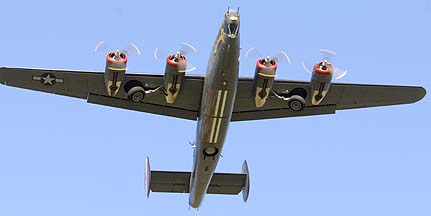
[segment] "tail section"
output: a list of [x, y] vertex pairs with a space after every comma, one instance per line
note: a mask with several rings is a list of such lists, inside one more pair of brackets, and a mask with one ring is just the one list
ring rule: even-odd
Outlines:
[[146, 192], [146, 196], [148, 200], [150, 193], [151, 174], [151, 169], [149, 159], [149, 157], [147, 157], [146, 160], [146, 165], [145, 178]]
[[247, 161], [244, 161], [242, 167], [242, 173], [246, 175], [246, 178], [245, 183], [242, 189], [242, 193], [244, 202], [247, 202], [249, 195], [250, 184], [249, 171]]
[[[151, 171], [148, 158], [147, 159], [146, 164], [146, 188], [147, 198], [149, 195], [150, 191], [155, 192], [178, 193], [190, 193], [190, 184], [191, 172], [162, 171]], [[243, 168], [243, 173], [214, 173], [208, 188], [207, 194], [213, 194], [236, 195], [242, 192], [244, 201], [247, 201], [249, 193], [249, 178], [248, 167], [246, 161], [244, 161]]]

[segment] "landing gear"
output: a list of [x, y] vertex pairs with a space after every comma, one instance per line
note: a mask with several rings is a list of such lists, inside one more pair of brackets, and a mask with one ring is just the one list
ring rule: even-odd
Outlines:
[[[287, 102], [290, 109], [297, 112], [302, 111], [306, 106], [306, 102], [304, 98], [304, 96], [296, 94], [291, 94], [295, 92], [291, 91], [290, 94], [282, 95], [277, 94], [275, 91], [272, 91], [272, 92], [276, 98], [283, 100]], [[297, 92], [302, 93], [297, 90], [295, 91]]]
[[292, 95], [288, 101], [289, 108], [294, 111], [299, 111], [303, 110], [306, 105], [306, 103], [304, 98], [298, 95]]
[[127, 93], [127, 98], [131, 101], [135, 103], [141, 102], [145, 97], [146, 92], [145, 91], [143, 87], [139, 86], [134, 86], [136, 87], [132, 87]]

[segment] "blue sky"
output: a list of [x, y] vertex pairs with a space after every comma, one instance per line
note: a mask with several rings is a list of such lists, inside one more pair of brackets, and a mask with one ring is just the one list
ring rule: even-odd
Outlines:
[[[222, 158], [217, 168], [217, 172], [240, 172], [243, 159], [248, 160], [251, 174], [251, 192], [249, 202], [244, 204], [240, 196], [207, 196], [199, 212], [188, 210], [188, 198], [186, 194], [164, 194], [152, 193], [150, 199], [146, 199], [144, 193], [144, 165], [146, 156], [150, 156], [153, 170], [191, 170], [192, 150], [188, 144], [195, 136], [196, 122], [88, 104], [81, 100], [0, 86], [1, 115], [0, 138], [0, 215], [183, 215], [262, 214], [293, 215], [431, 215], [431, 191], [430, 100], [428, 96], [416, 104], [368, 109], [340, 111], [333, 115], [245, 122], [231, 124]], [[170, 53], [177, 50], [181, 42], [189, 42], [199, 48], [199, 52], [190, 56], [190, 61], [200, 69], [193, 73], [204, 74], [211, 47], [227, 6], [241, 7], [241, 45], [244, 50], [255, 46], [264, 55], [270, 55], [284, 49], [290, 56], [293, 63], [280, 65], [278, 78], [308, 80], [309, 76], [300, 65], [301, 60], [315, 61], [319, 59], [318, 50], [322, 48], [334, 50], [339, 54], [333, 63], [350, 71], [341, 82], [356, 83], [419, 85], [431, 89], [429, 68], [431, 44], [431, 4], [429, 0], [398, 1], [295, 1], [145, 1], [87, 1], [79, 0], [63, 2], [46, 0], [1, 2], [0, 66], [56, 68], [104, 71], [104, 54], [93, 52], [95, 45], [103, 39], [114, 48], [122, 48], [131, 40], [140, 47], [143, 55], [129, 57], [129, 72], [163, 73], [165, 63], [152, 60], [152, 50], [157, 47]], [[242, 59], [240, 76], [253, 76], [255, 59]]]

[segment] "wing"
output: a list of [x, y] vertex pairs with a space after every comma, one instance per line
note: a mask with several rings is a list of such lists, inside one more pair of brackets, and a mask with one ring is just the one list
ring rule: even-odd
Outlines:
[[[175, 104], [168, 104], [162, 91], [157, 91], [147, 96], [143, 103], [133, 103], [127, 100], [125, 91], [122, 88], [116, 97], [108, 96], [105, 89], [104, 82], [104, 73], [100, 72], [76, 71], [41, 69], [11, 68], [0, 68], [0, 84], [44, 92], [84, 99], [91, 103], [157, 114], [187, 119], [196, 120], [199, 112], [203, 83], [203, 77], [193, 76], [187, 76], [182, 90]], [[124, 84], [132, 80], [136, 80], [147, 85], [148, 88], [156, 89], [163, 84], [163, 75], [143, 74], [125, 74]]]
[[[373, 85], [351, 84], [343, 84], [333, 83], [328, 93], [325, 98], [319, 106], [312, 106], [309, 99], [305, 97], [307, 107], [301, 111], [297, 112], [289, 109], [287, 102], [276, 97], [270, 97], [264, 106], [260, 108], [256, 108], [253, 95], [252, 96], [253, 79], [245, 78], [240, 78], [238, 85], [237, 94], [232, 117], [232, 121], [254, 120], [263, 119], [314, 115], [329, 114], [333, 114], [337, 110], [372, 107], [413, 103], [420, 100], [425, 96], [426, 92], [424, 87], [408, 86]], [[308, 96], [309, 82], [304, 82], [281, 80], [275, 80], [273, 90], [278, 93], [282, 93], [287, 91], [292, 94], [295, 92], [304, 92]]]

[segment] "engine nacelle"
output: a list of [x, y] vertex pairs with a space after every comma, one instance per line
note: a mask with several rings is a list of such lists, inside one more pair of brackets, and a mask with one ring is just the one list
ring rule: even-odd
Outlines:
[[174, 103], [181, 89], [181, 85], [183, 84], [185, 77], [187, 62], [187, 58], [179, 53], [175, 53], [177, 54], [172, 54], [167, 57], [167, 61], [166, 66], [164, 77], [164, 87], [166, 98], [166, 102], [170, 104]]
[[272, 88], [273, 84], [276, 74], [277, 66], [276, 62], [268, 57], [267, 58], [261, 59], [257, 61], [254, 79], [253, 92], [252, 92], [255, 99], [255, 103], [256, 107], [261, 107], [265, 104], [268, 97]]
[[318, 62], [314, 65], [313, 72], [310, 84], [311, 94], [311, 103], [314, 105], [318, 105], [322, 102], [330, 88], [332, 78], [334, 69], [332, 65], [326, 61], [320, 61], [322, 62]]
[[106, 60], [106, 64], [104, 78], [105, 85], [107, 92], [110, 96], [115, 96], [118, 92], [119, 91], [125, 76], [127, 60], [127, 56], [123, 53], [118, 51], [114, 52], [112, 52], [108, 54]]

